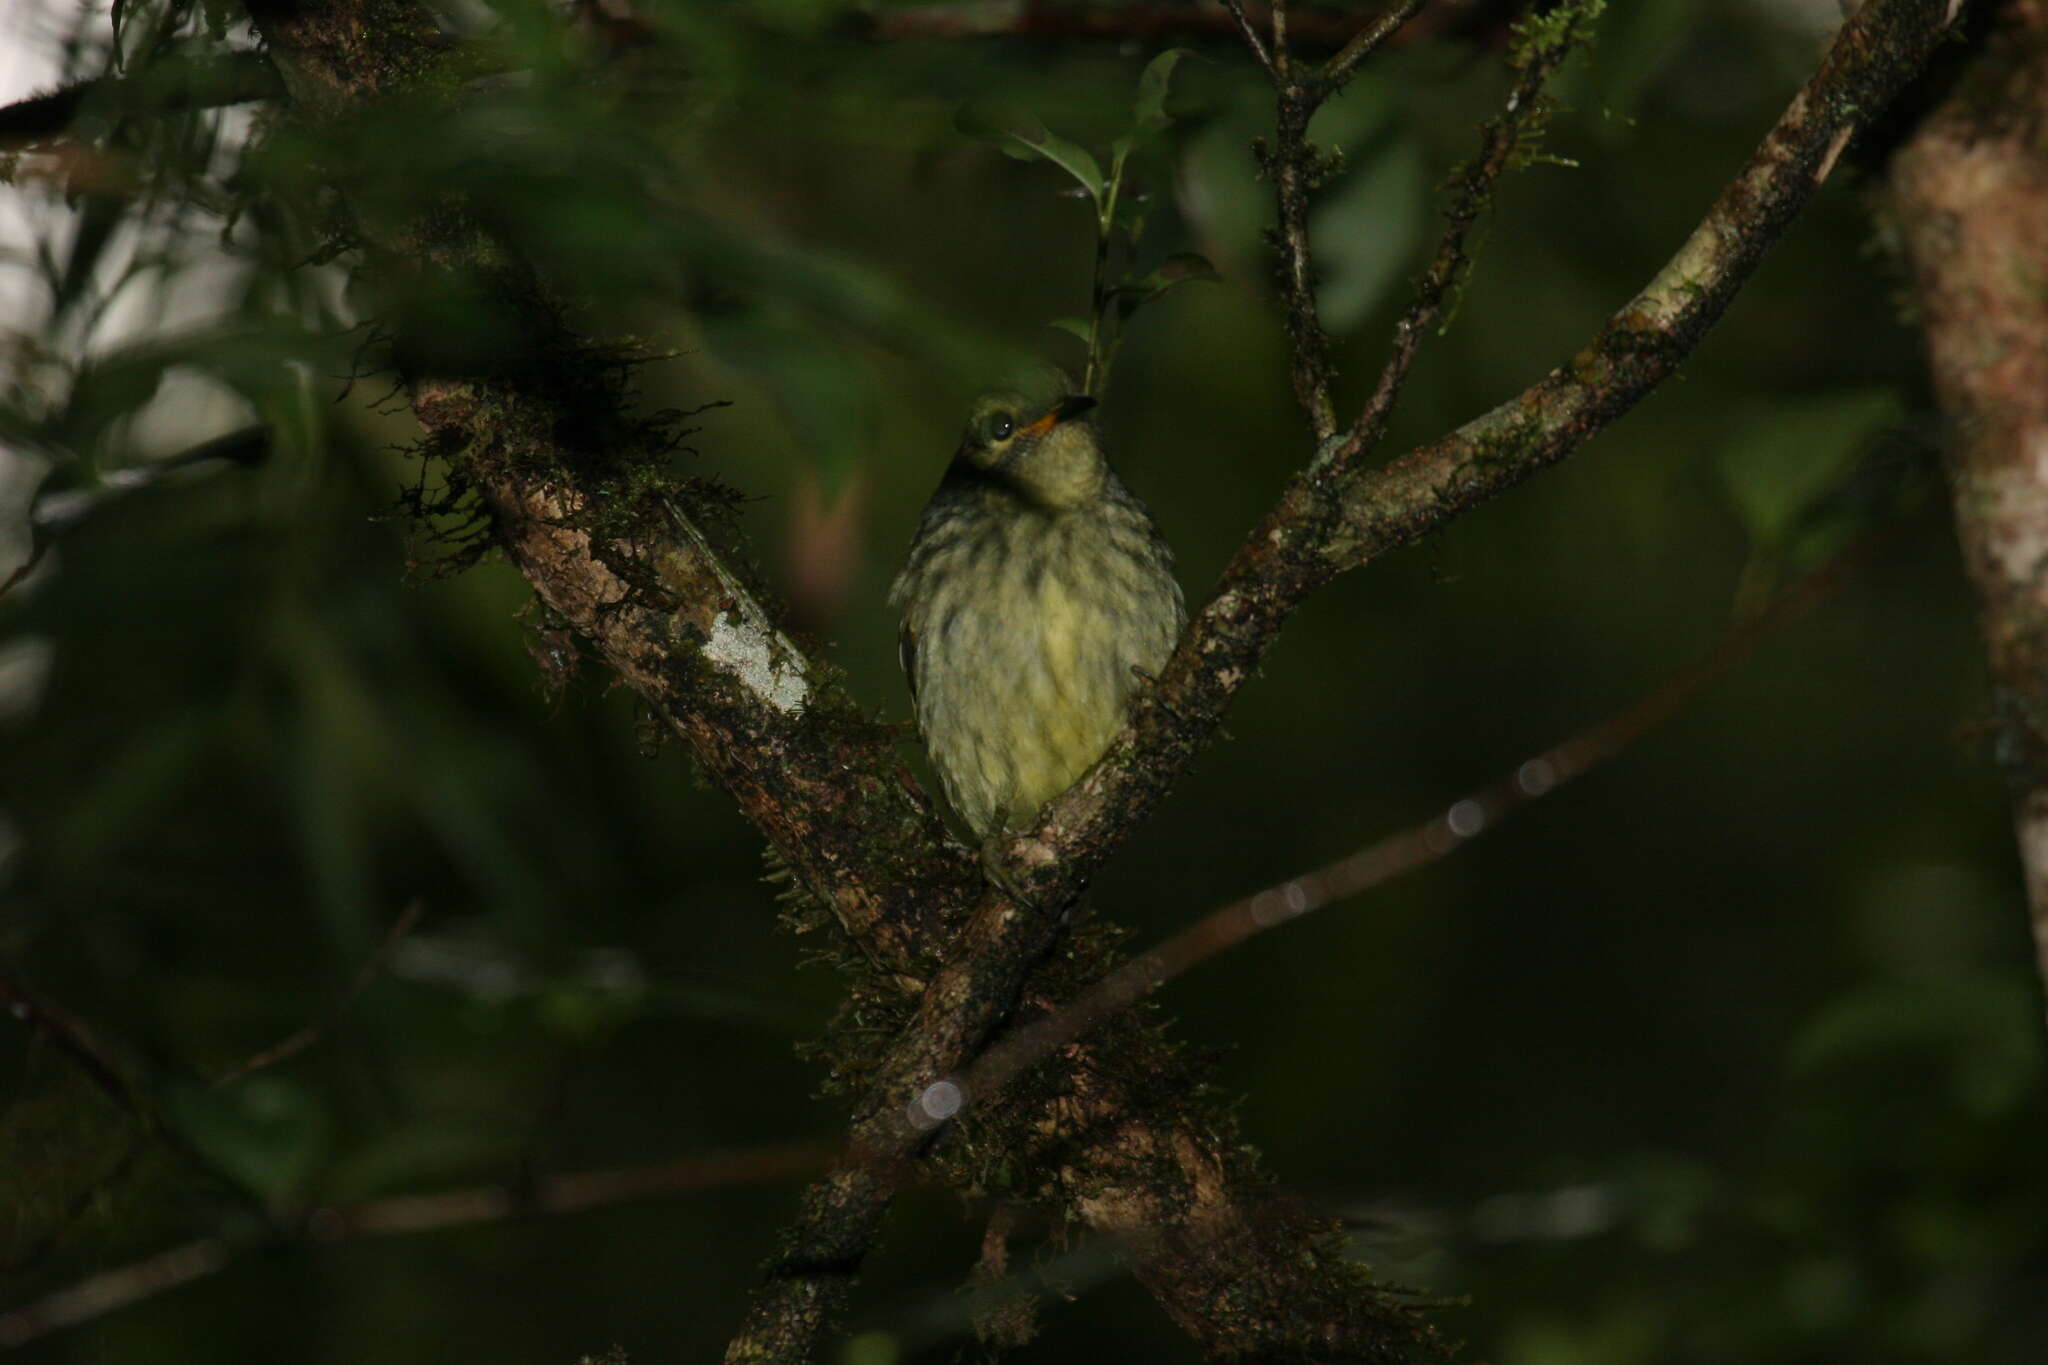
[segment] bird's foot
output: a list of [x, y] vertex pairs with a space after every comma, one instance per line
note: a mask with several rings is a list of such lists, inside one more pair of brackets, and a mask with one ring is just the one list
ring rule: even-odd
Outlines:
[[1024, 891], [1021, 882], [1007, 864], [1006, 855], [1018, 831], [1006, 824], [1002, 824], [990, 831], [981, 844], [980, 857], [984, 878], [1026, 910], [1037, 910], [1036, 901]]

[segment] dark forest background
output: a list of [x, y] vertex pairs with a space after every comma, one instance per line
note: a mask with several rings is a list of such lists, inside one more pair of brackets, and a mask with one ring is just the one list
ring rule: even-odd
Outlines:
[[[122, 157], [11, 159], [0, 430], [12, 453], [9, 570], [27, 551], [28, 488], [87, 509], [0, 604], [0, 958], [13, 985], [89, 1026], [114, 1074], [98, 1077], [42, 1031], [0, 1018], [0, 1312], [199, 1238], [230, 1255], [223, 1270], [26, 1345], [24, 1362], [568, 1361], [616, 1342], [638, 1359], [708, 1359], [731, 1334], [796, 1187], [758, 1181], [565, 1215], [321, 1242], [322, 1207], [833, 1137], [840, 1112], [798, 1050], [831, 1016], [838, 985], [778, 923], [757, 836], [591, 665], [557, 689], [526, 584], [501, 561], [440, 575], [447, 551], [398, 509], [417, 432], [378, 374], [347, 257], [305, 265], [319, 204], [305, 147], [249, 108], [181, 110], [148, 72], [250, 43], [226, 5], [192, 6], [179, 29], [133, 2], [122, 19], [124, 94], [86, 108]], [[1682, 1362], [2037, 1362], [2048, 1352], [2048, 1144], [2041, 1019], [1981, 652], [1936, 467], [1941, 430], [1859, 149], [1680, 375], [1571, 462], [1321, 595], [1298, 618], [1194, 776], [1093, 886], [1093, 903], [1150, 942], [1203, 911], [1422, 819], [1667, 680], [1817, 563], [1861, 544], [1842, 587], [1618, 760], [1417, 875], [1252, 941], [1162, 995], [1285, 1185], [1351, 1219], [1361, 1254], [1387, 1278], [1449, 1300], [1437, 1321], [1498, 1365]], [[352, 150], [391, 193], [456, 182], [563, 286], [584, 329], [664, 353], [636, 373], [647, 407], [697, 409], [688, 464], [747, 495], [736, 517], [788, 615], [883, 719], [909, 721], [885, 590], [973, 394], [1026, 361], [1080, 359], [1051, 321], [1086, 309], [1093, 228], [1054, 167], [1011, 160], [954, 127], [964, 101], [1002, 94], [1082, 144], [1117, 136], [1145, 61], [1177, 43], [1171, 131], [1134, 172], [1152, 207], [1139, 265], [1197, 250], [1220, 272], [1137, 313], [1102, 413], [1112, 459], [1155, 513], [1196, 596], [1309, 447], [1290, 394], [1251, 140], [1271, 130], [1271, 90], [1228, 36], [913, 36], [942, 6], [648, 4], [635, 24], [563, 26], [547, 5], [478, 1], [448, 14], [507, 54], [460, 121], [369, 130]], [[1635, 0], [1562, 79], [1542, 163], [1505, 182], [1456, 317], [1416, 367], [1395, 449], [1478, 414], [1563, 359], [1662, 264], [1804, 77], [1825, 34], [1785, 8], [1717, 0]], [[1450, 4], [1451, 19], [1380, 55], [1314, 127], [1347, 161], [1313, 220], [1345, 411], [1356, 411], [1434, 228], [1439, 188], [1503, 93], [1499, 15]], [[910, 1192], [865, 1276], [848, 1365], [951, 1360], [966, 1342], [979, 1221], [938, 1192]], [[1193, 1358], [1107, 1247], [1045, 1237], [1024, 1259], [1055, 1297], [1026, 1361]], [[67, 80], [109, 68], [109, 16], [57, 7], [9, 18]], [[122, 493], [120, 473], [256, 420], [273, 433], [262, 463], [199, 466]], [[214, 1079], [329, 1011], [413, 903], [425, 909], [311, 1049], [224, 1086]], [[430, 297], [427, 322], [487, 347], [490, 321]]]

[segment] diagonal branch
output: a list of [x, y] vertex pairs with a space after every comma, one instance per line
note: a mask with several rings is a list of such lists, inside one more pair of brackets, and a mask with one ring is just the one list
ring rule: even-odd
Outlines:
[[198, 1238], [93, 1275], [31, 1301], [0, 1311], [0, 1349], [11, 1349], [98, 1318], [220, 1272], [249, 1252], [287, 1245], [325, 1245], [360, 1239], [577, 1213], [701, 1191], [797, 1178], [817, 1168], [828, 1156], [822, 1145], [805, 1143], [699, 1155], [664, 1162], [535, 1176], [517, 1184], [493, 1184], [374, 1198], [353, 1204], [320, 1207], [288, 1225], [266, 1230], [266, 1240], [213, 1236]]
[[[575, 381], [534, 368], [511, 376], [418, 376], [414, 411], [491, 508], [500, 542], [543, 599], [588, 638], [780, 849], [803, 885], [828, 905], [897, 995], [923, 990], [917, 1014], [875, 1064], [855, 1128], [866, 1153], [922, 1152], [935, 1122], [951, 1111], [940, 1082], [1014, 1006], [1057, 923], [991, 893], [964, 930], [950, 927], [981, 882], [973, 857], [946, 836], [877, 727], [865, 724], [780, 637], [688, 516], [621, 523], [610, 503], [624, 496], [601, 421], [595, 439], [565, 437], [594, 424], [561, 420]], [[1298, 477], [1251, 535], [1107, 758], [1007, 849], [1007, 877], [1036, 907], [1063, 907], [1187, 768], [1299, 602], [1337, 573], [1413, 539], [1567, 453], [1650, 389], [1698, 340], [1763, 250], [1811, 193], [1828, 147], [1881, 110], [1942, 33], [1942, 0], [1873, 0], [1842, 33], [1821, 70], [1709, 220], [1712, 242], [1689, 251], [1565, 370], [1493, 414], [1371, 476], [1356, 472], [1357, 442], [1340, 445]], [[1438, 1352], [1412, 1315], [1390, 1308], [1345, 1261], [1330, 1224], [1274, 1204], [1255, 1168], [1208, 1111], [1176, 1106], [1160, 1084], [1188, 1074], [1150, 1020], [1124, 1018], [1116, 1035], [1074, 1048], [1044, 1090], [1047, 1119], [1074, 1149], [1036, 1196], [1098, 1232], [1151, 1232], [1136, 1269], [1172, 1315], [1212, 1353], [1275, 1356], [1321, 1351], [1389, 1361]], [[445, 40], [397, 0], [351, 0], [252, 0], [251, 7], [305, 114], [322, 119], [427, 72]], [[880, 1221], [889, 1183], [866, 1158], [812, 1191], [777, 1280], [787, 1305], [736, 1359], [804, 1359], [816, 1345]], [[529, 319], [530, 342], [550, 361], [560, 360], [559, 323], [543, 308]]]
[[1724, 635], [1709, 651], [1628, 706], [1527, 759], [1502, 778], [1455, 801], [1427, 821], [1381, 839], [1346, 856], [1222, 906], [1100, 978], [1075, 997], [990, 1046], [954, 1084], [964, 1103], [985, 1103], [1025, 1071], [1171, 981], [1255, 936], [1424, 868], [1499, 826], [1507, 816], [1621, 755], [1641, 737], [1671, 719], [1724, 674], [1748, 658], [1769, 634], [1802, 618], [1837, 589], [1868, 559], [1877, 535], [1858, 540], [1775, 597], [1764, 609]]
[[1570, 454], [1670, 375], [1726, 310], [1771, 245], [1824, 183], [1846, 141], [1880, 115], [1948, 31], [1948, 0], [1870, 0], [1844, 25], [1817, 71], [1677, 253], [1629, 303], [1612, 316], [1588, 345], [1517, 397], [1371, 474], [1355, 472], [1365, 448], [1357, 430], [1314, 472], [1346, 487], [1324, 553], [1335, 571], [1354, 567], [1420, 536]]
[[[1678, 256], [1573, 363], [1507, 406], [1374, 475], [1345, 477], [1360, 448], [1356, 432], [1295, 482], [1238, 553], [1168, 665], [1104, 760], [1042, 815], [1038, 829], [1010, 845], [1014, 882], [1037, 905], [1062, 905], [1156, 803], [1214, 731], [1235, 692], [1256, 668], [1294, 607], [1337, 573], [1414, 539], [1573, 450], [1656, 385], [1701, 339], [1771, 243], [1816, 189], [1842, 138], [1880, 113], [1930, 51], [1946, 25], [1941, 0], [1877, 0], [1843, 29], [1823, 64]], [[964, 1097], [927, 1046], [939, 1020], [923, 1015], [889, 1053], [887, 1090], [872, 1099], [857, 1126], [859, 1148], [881, 1158], [914, 1154], [930, 1126], [956, 1114]], [[875, 1171], [853, 1167], [829, 1205], [834, 1227], [872, 1234], [888, 1184]], [[985, 953], [1029, 962], [1033, 922], [997, 897], [984, 904], [975, 922]], [[1544, 420], [1496, 433], [1500, 415], [1529, 406]], [[844, 1245], [821, 1237], [810, 1265], [825, 1265], [824, 1247]], [[1471, 452], [1490, 439], [1493, 460], [1476, 462]], [[795, 1358], [745, 1354], [728, 1359]]]
[[1358, 30], [1324, 66], [1318, 75], [1328, 91], [1333, 93], [1345, 83], [1362, 62], [1390, 40], [1424, 7], [1428, 0], [1398, 0], [1373, 21]]
[[[1056, 915], [1025, 912], [991, 895], [963, 930], [949, 923], [983, 883], [979, 863], [946, 835], [894, 756], [892, 734], [864, 721], [787, 643], [710, 546], [687, 505], [639, 515], [633, 468], [620, 466], [633, 436], [579, 347], [570, 346], [541, 292], [514, 276], [496, 287], [523, 307], [521, 334], [535, 359], [505, 375], [417, 375], [410, 386], [415, 412], [450, 468], [488, 507], [497, 540], [560, 619], [585, 636], [772, 840], [802, 884], [832, 910], [876, 971], [854, 988], [885, 1016], [922, 987], [925, 1001], [899, 1044], [878, 1060], [856, 1127], [862, 1158], [810, 1192], [761, 1310], [734, 1346], [740, 1358], [805, 1359], [829, 1327], [888, 1202], [887, 1152], [916, 1152], [930, 1136], [902, 1119], [903, 1106], [968, 1057], [1013, 1005], [1030, 965], [1060, 928]], [[1313, 1340], [1354, 1341], [1358, 1354], [1391, 1360], [1441, 1353], [1410, 1307], [1386, 1300], [1345, 1258], [1335, 1224], [1261, 1207], [1265, 1184], [1213, 1105], [1188, 1102], [1200, 1086], [1156, 1025], [1144, 1022], [1104, 1049], [1078, 1049], [1067, 1065], [1059, 1181], [1042, 1194], [1063, 1216], [1105, 1232], [1161, 1231], [1137, 1252], [1140, 1272], [1176, 1319], [1234, 1350], [1301, 1350]], [[306, 119], [345, 118], [359, 101], [410, 88], [394, 73], [431, 72], [436, 35], [398, 22], [389, 0], [377, 0], [383, 23], [365, 24], [359, 0], [256, 0], [252, 7]], [[425, 249], [443, 265], [465, 249], [421, 230], [393, 232], [376, 250], [395, 269]], [[1164, 1086], [1181, 1108], [1154, 1106], [1147, 1089]], [[952, 943], [945, 971], [932, 966]]]
[[1224, 4], [1245, 44], [1262, 67], [1270, 74], [1275, 74], [1274, 60], [1264, 40], [1241, 0], [1224, 0]]
[[[1415, 537], [1572, 449], [1652, 387], [1699, 340], [1768, 244], [1812, 193], [1829, 148], [1883, 107], [1939, 37], [1943, 20], [1937, 0], [1895, 0], [1870, 6], [1840, 35], [1829, 57], [1673, 267], [1658, 277], [1626, 316], [1648, 324], [1608, 328], [1579, 361], [1580, 399], [1555, 427], [1538, 426], [1485, 481], [1420, 513], [1408, 505], [1380, 503], [1384, 477], [1349, 488], [1322, 469], [1301, 477], [1241, 551], [1164, 674], [1106, 760], [1048, 811], [1038, 830], [1011, 845], [1015, 877], [1036, 905], [1061, 905], [1159, 798], [1209, 735], [1295, 605], [1335, 573]], [[958, 1006], [974, 1000], [982, 1017], [1002, 1012], [1048, 931], [997, 896], [984, 903], [951, 970], [959, 992], [942, 987], [888, 1055], [856, 1127], [859, 1149], [881, 1157], [915, 1152], [925, 1139], [924, 1123], [949, 1117], [959, 1100], [945, 1090], [943, 1057], [973, 1043]], [[795, 1240], [778, 1281], [782, 1306], [805, 1306], [803, 1337], [830, 1311], [824, 1280], [846, 1275], [877, 1225], [888, 1184], [872, 1167], [855, 1164], [814, 1194]], [[799, 1358], [806, 1345], [744, 1334], [732, 1359]], [[1478, 438], [1469, 428], [1402, 461], [1395, 470], [1436, 470], [1445, 450]], [[786, 1326], [793, 1320], [779, 1309], [763, 1309], [756, 1320]], [[1662, 365], [1643, 359], [1650, 339], [1662, 341]], [[1342, 473], [1343, 448], [1330, 463]]]
[[84, 1019], [36, 992], [13, 971], [0, 971], [0, 1012], [29, 1026], [63, 1052], [129, 1118], [147, 1122], [147, 1108], [139, 1099], [123, 1068]]
[[1313, 461], [1289, 486], [1232, 559], [1155, 685], [1141, 695], [1127, 726], [1095, 769], [1043, 812], [1037, 829], [1011, 844], [1019, 887], [1039, 903], [1058, 903], [1152, 810], [1215, 732], [1236, 692], [1258, 668], [1294, 608], [1336, 575], [1413, 542], [1571, 453], [1647, 394], [1703, 339], [1767, 250], [1818, 188], [1832, 147], [1879, 116], [1947, 32], [1947, 0], [1870, 0], [1840, 31], [1818, 69], [1672, 261], [1576, 355], [1523, 393], [1464, 426], [1376, 470], [1360, 471], [1356, 432]]
[[426, 908], [424, 899], [415, 897], [403, 909], [342, 991], [322, 1016], [283, 1039], [251, 1056], [217, 1076], [213, 1083], [217, 1088], [231, 1085], [258, 1071], [285, 1061], [314, 1046], [331, 1031], [348, 1007], [381, 973], [399, 943], [416, 927]]
[[[936, 964], [946, 909], [969, 901], [982, 881], [975, 859], [948, 835], [894, 750], [894, 735], [861, 719], [851, 700], [822, 682], [684, 510], [672, 508], [669, 537], [607, 544], [582, 527], [595, 499], [575, 483], [521, 472], [563, 468], [552, 407], [528, 391], [466, 380], [432, 379], [414, 386], [414, 409], [426, 430], [465, 450], [464, 463], [494, 514], [499, 542], [539, 595], [654, 711], [772, 842], [800, 881], [905, 989], [916, 990]], [[653, 601], [631, 581], [641, 574], [658, 576], [663, 595]]]

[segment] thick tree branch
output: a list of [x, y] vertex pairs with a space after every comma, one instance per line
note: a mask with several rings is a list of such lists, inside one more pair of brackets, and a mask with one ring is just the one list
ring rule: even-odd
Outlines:
[[1661, 382], [1702, 339], [1764, 254], [1815, 191], [1843, 136], [1870, 125], [1906, 83], [1947, 31], [1947, 0], [1871, 0], [1838, 34], [1817, 72], [1671, 262], [1576, 355], [1514, 400], [1381, 468], [1362, 472], [1356, 431], [1318, 457], [1290, 485], [1233, 558], [1154, 687], [1139, 696], [1131, 721], [1096, 768], [1043, 812], [1038, 829], [1011, 845], [1020, 883], [1034, 899], [1054, 902], [1075, 887], [1172, 786], [1218, 726], [1236, 692], [1258, 668], [1292, 610], [1329, 579], [1421, 537], [1571, 453]]
[[[979, 881], [976, 863], [944, 834], [881, 736], [844, 705], [778, 636], [688, 518], [620, 520], [615, 417], [592, 417], [581, 371], [417, 378], [413, 392], [420, 419], [493, 510], [501, 542], [547, 603], [589, 638], [771, 838], [899, 991], [924, 987], [919, 1013], [877, 1064], [855, 1127], [863, 1157], [813, 1192], [776, 1284], [790, 1310], [736, 1346], [737, 1358], [803, 1359], [828, 1324], [836, 1297], [874, 1232], [890, 1182], [879, 1158], [921, 1150], [950, 1105], [939, 1084], [1005, 1015], [1073, 895], [1187, 767], [1297, 604], [1334, 574], [1411, 539], [1565, 453], [1652, 386], [1700, 336], [1759, 253], [1806, 198], [1828, 141], [1879, 110], [1940, 32], [1940, 0], [1880, 0], [1855, 21], [1745, 178], [1723, 250], [1698, 253], [1683, 282], [1713, 303], [1664, 315], [1642, 301], [1581, 356], [1569, 393], [1538, 385], [1535, 417], [1493, 433], [1480, 422], [1370, 478], [1353, 473], [1343, 447], [1298, 477], [1239, 554], [1109, 757], [1008, 850], [1010, 877], [1039, 911], [988, 894], [964, 931], [942, 928]], [[1274, 1198], [1210, 1111], [1173, 1107], [1185, 1071], [1148, 1021], [1126, 1017], [1068, 1053], [1036, 1098], [1065, 1148], [1035, 1194], [1100, 1232], [1141, 1236], [1137, 1272], [1208, 1350], [1222, 1354], [1404, 1359], [1437, 1351], [1411, 1316], [1387, 1304], [1345, 1260], [1335, 1227]], [[252, 8], [305, 115], [318, 121], [417, 80], [443, 42], [409, 0], [252, 0]], [[543, 308], [528, 329], [550, 366], [566, 356]], [[425, 247], [396, 240], [382, 250], [396, 262]], [[950, 937], [946, 966], [931, 965]]]
[[1946, 452], [1959, 538], [1979, 603], [2003, 733], [2000, 755], [2006, 766], [2040, 972], [2048, 984], [2048, 287], [2048, 0], [2006, 0], [1993, 11], [1985, 38], [1946, 99], [1916, 130], [1891, 167], [1892, 206], [1912, 269], [1915, 298], [1937, 393], [1957, 432]]
[[[489, 506], [499, 541], [551, 609], [590, 640], [762, 828], [808, 888], [833, 909], [900, 1005], [921, 984], [924, 1003], [898, 1045], [877, 1061], [854, 1128], [857, 1159], [811, 1191], [763, 1302], [733, 1348], [736, 1358], [804, 1359], [828, 1328], [895, 1183], [890, 1156], [916, 1152], [932, 1134], [904, 1118], [905, 1108], [982, 1043], [1013, 1005], [1029, 967], [1061, 928], [1056, 912], [1073, 890], [1028, 913], [991, 894], [962, 931], [945, 928], [946, 908], [967, 904], [982, 881], [979, 862], [946, 837], [890, 750], [891, 736], [862, 721], [780, 637], [681, 508], [635, 517], [632, 479], [619, 466], [633, 439], [612, 391], [566, 341], [537, 292], [512, 279], [500, 291], [521, 300], [533, 363], [513, 375], [415, 377], [414, 409], [452, 468]], [[1039, 1193], [1065, 1217], [1119, 1236], [1143, 1227], [1139, 1271], [1177, 1319], [1236, 1350], [1302, 1351], [1312, 1342], [1336, 1343], [1345, 1353], [1392, 1360], [1440, 1353], [1411, 1309], [1387, 1301], [1345, 1257], [1339, 1228], [1293, 1209], [1269, 1210], [1263, 1182], [1215, 1109], [1190, 1101], [1200, 1087], [1154, 1025], [1137, 1020], [1107, 1048], [1077, 1048], [1048, 1092], [1063, 1113], [1017, 1127], [1062, 1148], [1058, 1174]], [[260, 1], [251, 7], [308, 120], [345, 119], [356, 102], [431, 82], [437, 41], [398, 0]], [[460, 243], [403, 225], [383, 225], [378, 262], [390, 276], [431, 267], [482, 269]], [[931, 965], [950, 942], [945, 971]]]
[[[459, 448], [494, 515], [499, 541], [541, 598], [643, 698], [769, 838], [807, 889], [830, 907], [845, 930], [914, 991], [936, 964], [945, 910], [969, 902], [982, 883], [976, 861], [948, 835], [895, 752], [894, 735], [860, 720], [850, 701], [819, 683], [810, 664], [774, 626], [748, 589], [724, 564], [685, 510], [673, 508], [665, 537], [605, 545], [581, 526], [592, 512], [591, 492], [536, 471], [563, 469], [555, 405], [530, 391], [467, 380], [429, 379], [415, 385], [414, 408], [424, 427]], [[662, 593], [652, 598], [630, 579], [645, 573], [657, 577]]]
[[[1370, 476], [1351, 473], [1360, 447], [1356, 433], [1301, 475], [1236, 556], [1158, 682], [1101, 764], [1043, 814], [1038, 830], [1011, 844], [1016, 883], [1037, 905], [1062, 905], [1161, 797], [1213, 732], [1235, 691], [1254, 671], [1292, 609], [1333, 575], [1406, 543], [1569, 453], [1662, 380], [1720, 315], [1767, 248], [1817, 188], [1845, 136], [1879, 114], [1936, 44], [1948, 21], [1943, 0], [1877, 0], [1843, 28], [1819, 70], [1673, 262], [1572, 362], [1510, 404]], [[923, 1014], [891, 1055], [891, 1101], [931, 1077], [909, 1106], [876, 1102], [860, 1121], [861, 1147], [891, 1157], [914, 1151], [922, 1120], [947, 1118], [961, 1103], [956, 1083], [931, 1070], [938, 1053], [923, 1046], [921, 1030], [941, 1027]], [[985, 905], [976, 922], [993, 957], [1032, 941], [1032, 922], [998, 900]]]
[[1841, 30], [1820, 67], [1675, 256], [1632, 301], [1612, 317], [1588, 346], [1522, 394], [1371, 475], [1354, 473], [1368, 446], [1357, 429], [1314, 472], [1345, 487], [1326, 553], [1335, 569], [1351, 568], [1413, 540], [1571, 453], [1670, 375], [1732, 302], [1769, 247], [1825, 181], [1846, 141], [1878, 117], [1931, 53], [1951, 20], [1949, 0], [1870, 0]]
[[[1555, 375], [1523, 398], [1550, 420], [1520, 433], [1486, 481], [1460, 480], [1470, 446], [1492, 436], [1485, 420], [1407, 458], [1384, 475], [1346, 489], [1328, 474], [1351, 453], [1339, 446], [1326, 466], [1303, 475], [1238, 555], [1162, 677], [1106, 760], [1047, 812], [1038, 831], [1012, 844], [1015, 876], [1036, 905], [1062, 905], [1174, 780], [1215, 728], [1230, 698], [1260, 660], [1292, 608], [1332, 575], [1420, 534], [1561, 456], [1645, 393], [1698, 341], [1768, 245], [1812, 192], [1841, 135], [1879, 112], [1936, 42], [1945, 21], [1940, 0], [1895, 0], [1872, 6], [1842, 33], [1821, 69], [1673, 265], [1578, 359], [1576, 376]], [[934, 1065], [947, 1050], [927, 1044], [961, 1016], [943, 1008], [920, 1016], [883, 1067], [886, 1078], [858, 1123], [862, 1149], [889, 1156], [916, 1150], [921, 1122], [949, 1115], [959, 1101]], [[1033, 958], [1043, 928], [996, 898], [983, 906], [970, 939], [987, 945], [957, 959], [978, 990], [1000, 995], [1005, 971], [973, 970], [1001, 958], [1019, 966]], [[871, 1172], [846, 1175], [847, 1202], [831, 1201], [835, 1226], [860, 1233], [872, 1227], [858, 1193], [879, 1199], [886, 1184]], [[1139, 1144], [1150, 1155], [1177, 1155], [1193, 1191], [1216, 1186], [1193, 1153], [1154, 1132]], [[1136, 1200], [1101, 1226], [1123, 1234], [1158, 1211]], [[1432, 497], [1421, 510], [1378, 495], [1413, 490], [1419, 476]], [[1211, 1194], [1202, 1207], [1241, 1215], [1237, 1198], [1226, 1191]], [[814, 1252], [842, 1244], [828, 1237], [811, 1244]], [[1198, 1217], [1165, 1225], [1200, 1229]], [[1148, 1268], [1175, 1263], [1162, 1256], [1144, 1262]], [[1438, 495], [1437, 480], [1455, 497]]]

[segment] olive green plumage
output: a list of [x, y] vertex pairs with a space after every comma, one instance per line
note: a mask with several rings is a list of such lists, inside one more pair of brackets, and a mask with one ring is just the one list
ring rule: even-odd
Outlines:
[[930, 758], [955, 809], [978, 837], [1020, 827], [1094, 763], [1124, 721], [1128, 697], [1143, 675], [1156, 675], [1172, 651], [1186, 617], [1170, 551], [1141, 504], [1108, 467], [1093, 425], [1085, 416], [1094, 400], [1073, 395], [1048, 405], [1000, 393], [978, 401], [958, 450], [927, 507], [889, 599], [902, 616], [902, 657]]

